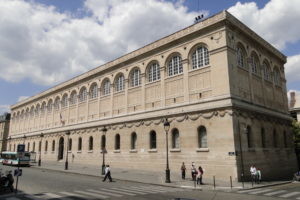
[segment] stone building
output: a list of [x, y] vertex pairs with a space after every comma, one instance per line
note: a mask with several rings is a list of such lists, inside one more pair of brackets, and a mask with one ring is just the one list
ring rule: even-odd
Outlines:
[[[79, 163], [102, 166], [102, 149], [106, 148], [105, 161], [115, 167], [144, 169], [164, 172], [166, 163], [166, 135], [163, 124], [167, 117], [171, 127], [168, 133], [169, 149], [169, 158], [171, 173], [179, 174], [181, 163], [185, 162], [189, 168], [190, 163], [194, 162], [204, 168], [206, 177], [215, 177], [228, 180], [230, 175], [235, 180], [240, 180], [242, 171], [249, 177], [249, 165], [254, 164], [262, 170], [264, 179], [272, 179], [290, 176], [296, 170], [296, 160], [293, 148], [286, 92], [286, 82], [284, 68], [286, 57], [254, 32], [226, 11], [224, 11], [152, 43], [56, 86], [11, 106], [12, 116], [9, 148], [14, 151], [17, 144], [25, 142], [28, 151], [41, 152], [43, 160], [54, 161], [65, 159], [66, 151], [74, 155], [74, 164]], [[107, 132], [101, 130], [106, 126]], [[45, 137], [40, 137], [42, 132]]]
[[300, 121], [300, 95], [298, 94], [294, 91], [292, 91], [291, 93], [290, 91], [290, 96], [289, 109], [292, 116], [295, 120]]
[[2, 115], [0, 115], [0, 152], [5, 151], [7, 147], [7, 140], [9, 132], [10, 119], [10, 115], [9, 113], [5, 113]]

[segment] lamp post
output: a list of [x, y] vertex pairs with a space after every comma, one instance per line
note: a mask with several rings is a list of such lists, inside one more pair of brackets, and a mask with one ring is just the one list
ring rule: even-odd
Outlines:
[[41, 166], [41, 158], [42, 144], [42, 139], [44, 136], [44, 135], [42, 132], [40, 135], [41, 141], [40, 139], [40, 144], [39, 149], [40, 147], [39, 152], [39, 157], [38, 166]]
[[168, 150], [168, 132], [170, 128], [170, 124], [167, 119], [166, 119], [164, 123], [164, 127], [166, 134], [166, 177], [165, 181], [166, 183], [170, 183], [171, 182], [170, 179], [170, 172], [169, 165]]
[[69, 143], [69, 139], [70, 131], [67, 131], [66, 134], [68, 136], [67, 139], [67, 151], [65, 165], [65, 170], [68, 170], [68, 157]]
[[8, 146], [9, 144], [9, 151], [11, 151], [11, 147], [10, 149], [11, 145], [11, 135], [8, 139], [9, 143]]
[[23, 140], [24, 138], [23, 143], [25, 146], [26, 135], [24, 133]]
[[105, 173], [105, 158], [106, 146], [106, 136], [107, 128], [104, 126], [101, 130], [103, 133], [104, 137], [101, 139], [104, 139], [105, 137], [105, 144], [103, 140], [102, 142], [102, 153], [103, 155], [102, 162], [103, 160], [102, 165], [102, 175], [106, 174]]

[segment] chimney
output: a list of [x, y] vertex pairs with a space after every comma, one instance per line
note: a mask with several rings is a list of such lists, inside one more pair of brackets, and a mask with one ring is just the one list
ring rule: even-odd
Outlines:
[[295, 92], [293, 91], [294, 92], [290, 92], [290, 106], [288, 107], [293, 108], [295, 105], [296, 101], [295, 96]]

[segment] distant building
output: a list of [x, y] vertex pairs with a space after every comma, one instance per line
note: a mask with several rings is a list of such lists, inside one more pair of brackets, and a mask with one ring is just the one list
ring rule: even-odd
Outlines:
[[9, 132], [10, 120], [10, 114], [8, 113], [4, 113], [6, 114], [0, 115], [0, 150], [1, 152], [7, 150], [7, 140]]
[[[235, 180], [241, 180], [241, 173], [250, 178], [249, 167], [255, 165], [262, 170], [264, 179], [275, 179], [290, 177], [297, 169], [290, 124], [293, 119], [289, 116], [284, 65], [287, 59], [284, 55], [229, 13], [224, 11], [163, 38], [65, 82], [11, 106], [12, 115], [10, 149], [15, 150], [16, 145], [24, 142], [28, 151], [41, 152], [43, 160], [56, 161], [65, 160], [67, 150], [75, 156], [73, 164], [80, 163], [98, 166], [102, 165], [102, 152], [106, 152], [104, 160], [114, 167], [158, 171], [164, 172], [166, 163], [166, 134], [163, 121], [167, 118], [171, 126], [169, 132], [169, 157], [171, 173], [178, 174], [182, 162], [189, 164], [193, 163], [204, 168], [206, 177], [228, 180], [230, 176]], [[107, 130], [106, 134], [102, 132], [104, 125]]]
[[296, 120], [300, 122], [300, 94], [297, 94], [297, 93], [293, 91], [294, 92], [290, 92], [290, 96], [289, 109], [292, 117]]

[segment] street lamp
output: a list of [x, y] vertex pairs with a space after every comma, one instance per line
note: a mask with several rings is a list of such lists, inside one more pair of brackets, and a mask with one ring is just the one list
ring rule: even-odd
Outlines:
[[25, 146], [26, 135], [24, 133], [23, 140], [24, 138], [23, 143]]
[[67, 139], [67, 151], [65, 165], [65, 170], [68, 170], [68, 157], [69, 143], [69, 139], [70, 131], [67, 131], [66, 134], [68, 136]]
[[44, 135], [42, 132], [40, 135], [41, 140], [40, 141], [39, 149], [40, 147], [39, 152], [39, 157], [38, 166], [41, 166], [41, 158], [42, 144], [42, 139], [44, 136]]
[[8, 139], [9, 143], [8, 146], [9, 144], [9, 151], [11, 151], [11, 135]]
[[[103, 155], [102, 162], [103, 160], [102, 165], [102, 175], [106, 174], [105, 173], [105, 160], [106, 144], [106, 136], [107, 128], [105, 126], [100, 130], [103, 132], [103, 136], [104, 136], [102, 139], [102, 153]], [[105, 144], [103, 140], [105, 139]]]
[[166, 134], [166, 177], [165, 181], [166, 183], [170, 183], [171, 182], [170, 179], [170, 172], [169, 165], [168, 150], [168, 132], [170, 128], [170, 124], [167, 119], [166, 119], [164, 123], [164, 127]]

